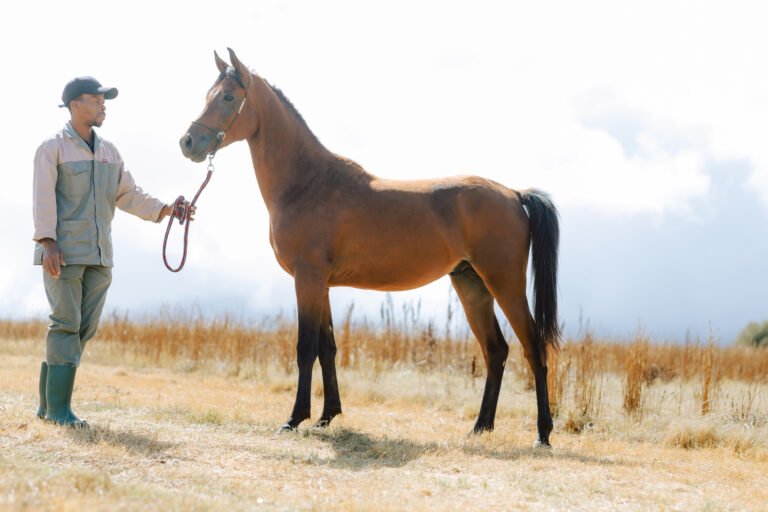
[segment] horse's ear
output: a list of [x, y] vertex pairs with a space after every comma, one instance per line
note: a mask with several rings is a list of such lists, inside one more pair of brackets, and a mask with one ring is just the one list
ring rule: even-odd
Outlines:
[[222, 59], [219, 57], [218, 53], [214, 50], [215, 59], [216, 65], [220, 72], [223, 73], [229, 67], [227, 63]]
[[241, 79], [245, 78], [250, 75], [250, 71], [248, 69], [237, 57], [234, 52], [231, 48], [227, 48], [229, 53], [231, 63], [240, 77]]

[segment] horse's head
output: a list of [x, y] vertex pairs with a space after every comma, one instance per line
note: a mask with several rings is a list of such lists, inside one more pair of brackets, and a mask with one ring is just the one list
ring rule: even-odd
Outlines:
[[229, 65], [214, 52], [216, 65], [220, 72], [219, 77], [207, 93], [205, 106], [201, 114], [191, 125], [180, 141], [181, 150], [186, 157], [195, 162], [202, 162], [208, 154], [213, 154], [219, 149], [236, 141], [246, 139], [255, 133], [257, 128], [256, 110], [252, 105], [249, 109], [248, 101], [252, 98], [253, 75], [239, 60], [233, 51], [228, 48], [232, 66]]

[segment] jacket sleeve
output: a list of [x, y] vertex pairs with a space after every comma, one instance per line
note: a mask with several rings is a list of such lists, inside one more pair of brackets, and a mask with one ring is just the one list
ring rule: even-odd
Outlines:
[[161, 201], [144, 192], [141, 188], [137, 186], [130, 172], [125, 169], [124, 162], [120, 158], [118, 185], [116, 203], [117, 207], [122, 210], [137, 216], [143, 219], [155, 222], [159, 222], [160, 213], [165, 204]]
[[56, 240], [57, 214], [56, 194], [55, 190], [58, 177], [57, 165], [58, 157], [57, 145], [50, 140], [45, 142], [38, 148], [34, 160], [33, 183], [33, 209], [34, 229], [33, 240], [38, 241], [45, 238]]

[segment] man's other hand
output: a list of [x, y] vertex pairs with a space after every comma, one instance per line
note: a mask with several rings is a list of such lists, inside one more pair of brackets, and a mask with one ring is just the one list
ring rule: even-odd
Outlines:
[[56, 241], [50, 238], [41, 239], [40, 242], [44, 249], [43, 258], [43, 268], [49, 275], [55, 279], [59, 278], [61, 274], [61, 266], [66, 266], [66, 263]]

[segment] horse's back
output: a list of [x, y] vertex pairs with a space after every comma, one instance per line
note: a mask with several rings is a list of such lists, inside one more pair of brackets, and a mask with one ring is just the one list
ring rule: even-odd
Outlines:
[[510, 243], [527, 249], [527, 218], [516, 192], [490, 180], [473, 176], [458, 176], [431, 180], [371, 180], [369, 189], [349, 198], [345, 209], [344, 200], [337, 206], [341, 216], [333, 254], [336, 268], [334, 284], [379, 289], [404, 289], [420, 286], [440, 277], [454, 268], [460, 261], [473, 258], [481, 247], [493, 246], [495, 251]]
[[518, 192], [492, 180], [477, 176], [466, 175], [424, 180], [374, 180], [371, 184], [371, 189], [379, 195], [382, 206], [386, 204], [394, 208], [401, 208], [407, 205], [414, 209], [421, 209], [434, 215], [452, 228], [462, 223], [466, 224], [466, 228], [476, 231], [502, 224], [522, 224], [527, 230], [527, 218]]

